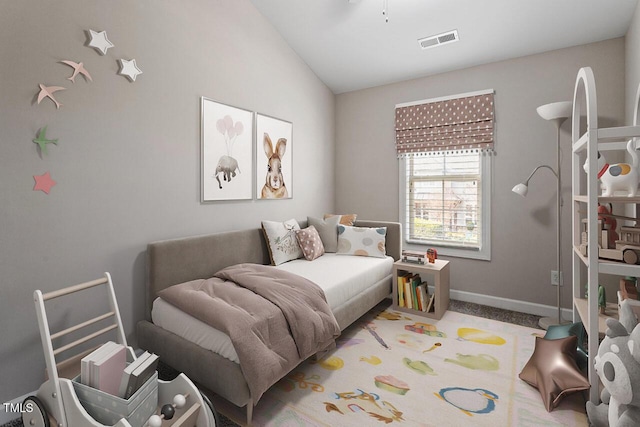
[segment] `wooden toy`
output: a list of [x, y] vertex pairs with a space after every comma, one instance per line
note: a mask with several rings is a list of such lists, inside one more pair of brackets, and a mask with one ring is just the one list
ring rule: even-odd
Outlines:
[[621, 279], [619, 283], [620, 289], [621, 300], [630, 299], [634, 300], [638, 300], [638, 292], [636, 286], [636, 279], [632, 277], [626, 277]]
[[[640, 260], [640, 227], [620, 227], [620, 239], [615, 241], [615, 248], [609, 248], [608, 245], [609, 240], [608, 235], [608, 230], [604, 229], [602, 220], [598, 220], [598, 236], [599, 258], [622, 261], [628, 264], [638, 264]], [[588, 238], [587, 225], [587, 219], [583, 219], [582, 224], [581, 243], [579, 246], [579, 251], [583, 256], [587, 256], [587, 244]]]
[[178, 394], [174, 396], [172, 404], [166, 404], [161, 407], [160, 415], [152, 415], [149, 419], [147, 423], [148, 427], [161, 427], [163, 419], [166, 420], [172, 420], [176, 413], [176, 409], [182, 409], [186, 405], [187, 397], [190, 395], [187, 393], [186, 395]]
[[607, 229], [608, 237], [608, 247], [606, 248], [611, 248], [615, 247], [616, 241], [619, 240], [619, 236], [616, 231], [617, 226], [617, 222], [615, 218], [612, 214], [612, 208], [611, 203], [607, 209], [607, 207], [599, 204], [598, 207], [598, 219], [604, 222], [603, 228]]
[[598, 291], [598, 305], [600, 314], [605, 314], [606, 308], [606, 292], [604, 286], [600, 285], [599, 284]]
[[[165, 419], [176, 418], [171, 425], [178, 426], [215, 427], [216, 423], [215, 411], [209, 400], [202, 394], [186, 375], [180, 374], [172, 381], [156, 380], [157, 376], [152, 377], [149, 381], [157, 381], [139, 389], [141, 402], [137, 407], [132, 407], [137, 397], [135, 393], [130, 400], [120, 398], [87, 386], [79, 387], [78, 378], [80, 371], [81, 359], [100, 346], [94, 347], [58, 362], [56, 356], [73, 350], [89, 341], [109, 333], [117, 335], [115, 341], [126, 348], [129, 363], [137, 358], [133, 350], [127, 343], [110, 275], [106, 272], [103, 278], [87, 282], [44, 294], [39, 290], [33, 291], [36, 311], [44, 353], [48, 379], [41, 386], [35, 396], [28, 396], [23, 403], [22, 421], [24, 426], [93, 427], [107, 427], [91, 416], [81, 401], [81, 395], [85, 398], [95, 396], [90, 402], [93, 406], [98, 405], [101, 413], [108, 413], [117, 419], [108, 426], [119, 427], [142, 427], [145, 419], [153, 418], [153, 424], [144, 423], [155, 427], [158, 421], [153, 414], [157, 402], [167, 401], [173, 396], [174, 406], [169, 409], [162, 406], [161, 413]], [[106, 284], [109, 311], [101, 315], [52, 334], [50, 331], [44, 302], [96, 287]], [[55, 346], [54, 342], [63, 337], [69, 338], [70, 333], [76, 336], [81, 331], [87, 334], [67, 344]], [[144, 416], [141, 421], [136, 421], [143, 411], [147, 411], [147, 405], [142, 403], [155, 396], [157, 400], [151, 409], [151, 413]], [[113, 323], [95, 332], [87, 332], [85, 328], [101, 324], [108, 321]], [[151, 391], [144, 396], [147, 388]], [[125, 410], [126, 415], [120, 415]]]

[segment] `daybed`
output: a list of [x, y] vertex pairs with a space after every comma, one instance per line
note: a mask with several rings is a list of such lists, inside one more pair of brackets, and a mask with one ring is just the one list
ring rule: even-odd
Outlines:
[[[205, 389], [213, 392], [239, 407], [246, 406], [247, 421], [250, 425], [254, 405], [248, 385], [239, 364], [194, 342], [200, 342], [191, 338], [187, 339], [153, 323], [151, 312], [159, 292], [171, 286], [198, 279], [209, 278], [223, 268], [241, 263], [270, 264], [270, 253], [261, 228], [251, 229], [155, 242], [148, 245], [147, 256], [147, 320], [139, 322], [137, 326], [138, 343], [140, 347], [158, 354], [163, 362], [182, 372]], [[327, 281], [346, 279], [344, 265], [351, 261], [356, 270], [368, 269], [363, 257], [345, 255], [327, 254], [313, 261], [302, 259], [289, 262], [276, 267], [298, 273], [300, 264], [308, 279], [318, 283], [325, 291], [330, 308], [341, 331], [391, 294], [392, 264], [401, 257], [401, 227], [400, 223], [358, 220], [354, 225], [358, 227], [386, 227], [385, 249], [387, 257], [381, 271], [380, 263], [372, 263], [372, 272], [361, 271], [360, 277], [365, 277], [369, 282], [358, 290], [348, 289], [347, 284], [326, 291]], [[164, 320], [164, 324], [182, 325], [182, 320], [174, 321], [170, 317]], [[300, 227], [306, 227], [306, 221], [300, 221]]]

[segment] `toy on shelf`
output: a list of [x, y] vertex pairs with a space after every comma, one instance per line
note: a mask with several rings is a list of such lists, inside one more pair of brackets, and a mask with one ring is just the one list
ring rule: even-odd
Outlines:
[[600, 314], [606, 314], [606, 292], [604, 286], [600, 285], [599, 284], [598, 291], [598, 305]]
[[593, 427], [638, 425], [640, 418], [640, 329], [628, 303], [623, 301], [620, 306], [620, 320], [610, 318], [606, 321], [608, 328], [605, 336], [598, 349], [598, 354], [595, 360], [595, 369], [604, 387], [601, 394], [602, 404], [596, 405], [588, 401], [586, 406], [589, 422]]
[[[606, 315], [606, 291], [603, 285], [598, 285], [598, 305], [600, 314]], [[588, 285], [585, 285], [585, 298], [588, 298], [589, 293], [588, 290]]]
[[[618, 261], [622, 261], [628, 264], [638, 264], [640, 260], [640, 227], [621, 227], [619, 239], [615, 241], [615, 248], [609, 248], [609, 231], [603, 228], [603, 220], [598, 220], [598, 253], [600, 258]], [[588, 220], [583, 218], [582, 223], [581, 243], [579, 246], [579, 251], [583, 256], [587, 256], [588, 228]]]
[[619, 236], [616, 231], [617, 227], [617, 223], [616, 218], [612, 213], [612, 207], [610, 203], [608, 207], [598, 204], [598, 220], [603, 221], [603, 228], [607, 231], [608, 237], [608, 247], [615, 247], [616, 241], [619, 240]]
[[403, 262], [419, 264], [425, 264], [425, 252], [406, 250], [402, 250], [402, 260]]
[[427, 251], [427, 256], [429, 263], [435, 263], [435, 261], [437, 258], [437, 253], [436, 249], [430, 248]]
[[[633, 161], [633, 164], [621, 163], [611, 165], [607, 163], [606, 159], [602, 153], [598, 151], [598, 178], [601, 182], [602, 196], [607, 197], [614, 196], [615, 191], [622, 190], [626, 190], [628, 197], [635, 197], [637, 192], [638, 184], [640, 180], [638, 170], [638, 157], [635, 148], [634, 138], [627, 143], [627, 149]], [[583, 168], [588, 174], [588, 159], [586, 159]]]
[[627, 277], [620, 279], [620, 294], [622, 300], [629, 299], [634, 300], [638, 300], [638, 291], [636, 286], [637, 278], [628, 276]]

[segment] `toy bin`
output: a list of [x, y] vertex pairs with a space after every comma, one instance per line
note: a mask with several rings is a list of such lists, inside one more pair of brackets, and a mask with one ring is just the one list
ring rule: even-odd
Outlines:
[[132, 427], [143, 427], [146, 423], [151, 415], [155, 413], [158, 402], [158, 376], [156, 371], [129, 399], [124, 399], [99, 390], [81, 383], [79, 377], [74, 378], [73, 383], [76, 395], [84, 408], [95, 420], [104, 425], [111, 426], [117, 423], [121, 418], [125, 418]]

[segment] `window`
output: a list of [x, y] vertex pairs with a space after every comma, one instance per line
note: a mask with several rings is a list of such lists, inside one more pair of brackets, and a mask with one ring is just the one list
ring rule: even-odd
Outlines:
[[441, 254], [482, 259], [490, 259], [489, 235], [490, 231], [490, 176], [491, 156], [478, 152], [468, 153], [442, 153], [404, 158], [400, 160], [401, 168], [401, 214], [405, 238], [408, 244], [435, 246]]
[[396, 105], [396, 141], [397, 154], [400, 161], [400, 214], [404, 227], [406, 241], [411, 245], [424, 245], [435, 246], [442, 254], [490, 260], [490, 233], [491, 155], [494, 145], [494, 90], [477, 92]]

